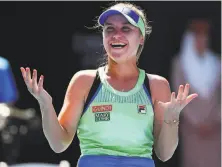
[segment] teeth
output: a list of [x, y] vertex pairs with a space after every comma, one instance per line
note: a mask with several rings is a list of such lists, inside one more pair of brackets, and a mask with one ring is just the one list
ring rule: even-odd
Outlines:
[[112, 45], [126, 45], [123, 43], [112, 43]]
[[126, 46], [126, 44], [122, 43], [113, 43], [110, 45], [114, 48], [122, 48]]

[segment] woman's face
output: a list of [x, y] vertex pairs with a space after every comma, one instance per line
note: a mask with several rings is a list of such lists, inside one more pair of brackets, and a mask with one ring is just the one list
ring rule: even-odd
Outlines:
[[109, 57], [117, 63], [125, 62], [131, 60], [136, 60], [136, 55], [140, 44], [143, 44], [144, 39], [142, 35], [141, 34], [140, 29], [130, 24], [126, 18], [122, 15], [120, 14], [116, 14], [118, 15], [113, 15], [107, 18], [106, 23], [105, 21], [103, 32], [103, 44], [107, 53]]

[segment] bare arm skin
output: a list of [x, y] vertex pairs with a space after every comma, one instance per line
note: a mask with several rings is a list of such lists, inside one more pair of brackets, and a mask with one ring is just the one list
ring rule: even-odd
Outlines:
[[188, 96], [189, 90], [189, 84], [179, 86], [178, 94], [175, 98], [175, 92], [171, 93], [170, 87], [168, 82], [165, 78], [155, 75], [148, 75], [150, 79], [151, 95], [152, 93], [153, 100], [155, 117], [154, 118], [154, 149], [157, 156], [160, 160], [165, 161], [169, 160], [173, 155], [178, 145], [179, 138], [178, 137], [178, 125], [179, 117], [180, 113], [185, 106], [192, 100], [197, 97], [197, 94], [192, 94]]
[[31, 78], [31, 73], [29, 68], [24, 69], [22, 66], [21, 70], [23, 77], [28, 89], [33, 96], [37, 99], [40, 106], [42, 117], [42, 121], [43, 131], [48, 141], [50, 146], [54, 152], [59, 153], [65, 151], [68, 147], [72, 141], [76, 131], [81, 115], [85, 100], [88, 96], [88, 92], [92, 84], [95, 77], [95, 70], [86, 70], [77, 72], [73, 77], [70, 82], [66, 92], [63, 105], [58, 117], [57, 117], [52, 101], [52, 97], [47, 93], [43, 87], [43, 76], [41, 76], [37, 84], [37, 70], [33, 70], [33, 75]]

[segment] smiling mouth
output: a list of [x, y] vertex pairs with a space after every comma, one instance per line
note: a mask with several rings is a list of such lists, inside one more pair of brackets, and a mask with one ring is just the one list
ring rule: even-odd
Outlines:
[[123, 43], [113, 43], [111, 44], [110, 44], [112, 48], [115, 48], [120, 49], [125, 47], [127, 45]]

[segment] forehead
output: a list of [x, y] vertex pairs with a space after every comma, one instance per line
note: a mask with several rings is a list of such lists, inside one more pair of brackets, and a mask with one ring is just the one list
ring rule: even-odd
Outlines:
[[106, 24], [129, 24], [128, 20], [121, 14], [114, 14], [116, 15], [112, 15], [108, 17], [105, 23]]

